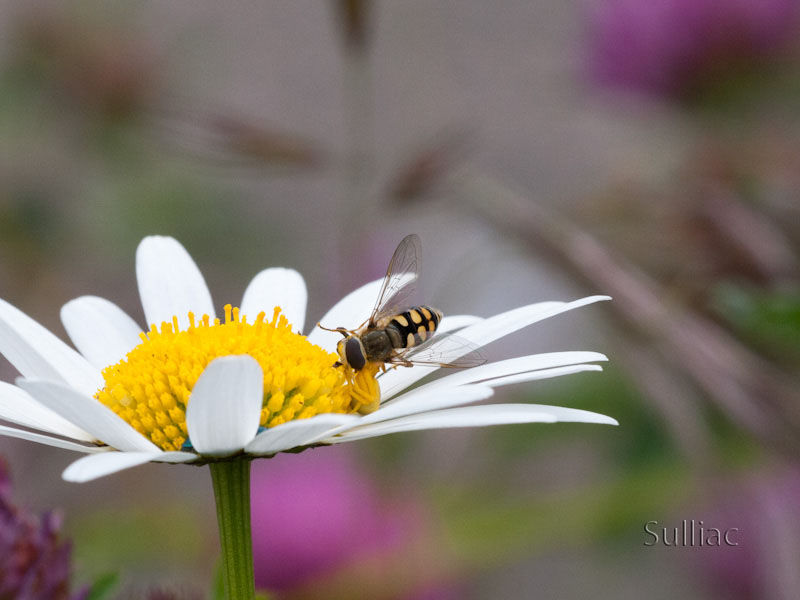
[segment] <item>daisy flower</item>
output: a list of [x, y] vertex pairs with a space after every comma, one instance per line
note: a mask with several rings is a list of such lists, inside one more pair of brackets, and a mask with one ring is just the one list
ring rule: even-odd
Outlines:
[[[437, 369], [431, 366], [400, 367], [381, 374], [366, 368], [355, 373], [338, 364], [335, 349], [339, 334], [314, 327], [304, 336], [307, 291], [302, 275], [291, 269], [273, 268], [260, 272], [249, 284], [238, 308], [227, 305], [218, 319], [203, 275], [182, 245], [171, 237], [145, 237], [136, 251], [136, 272], [147, 330], [107, 299], [86, 295], [62, 306], [61, 319], [76, 351], [15, 307], [0, 299], [0, 352], [21, 374], [14, 385], [0, 381], [0, 419], [14, 425], [0, 425], [0, 434], [87, 454], [67, 467], [62, 476], [68, 481], [83, 482], [149, 462], [209, 464], [214, 487], [223, 557], [223, 578], [228, 599], [254, 597], [249, 502], [249, 460], [320, 445], [337, 444], [404, 431], [518, 423], [569, 421], [616, 424], [610, 417], [576, 409], [528, 404], [470, 405], [490, 398], [497, 386], [597, 369], [606, 356], [592, 352], [562, 352], [523, 356], [454, 372], [408, 391], [411, 386]], [[478, 347], [548, 317], [607, 298], [596, 296], [572, 302], [546, 302], [522, 307], [485, 319], [467, 315], [444, 317], [437, 331], [452, 331]], [[357, 289], [331, 308], [320, 322], [354, 329], [369, 313], [381, 286], [380, 279]]]
[[[304, 330], [307, 293], [303, 277], [292, 269], [272, 268], [260, 272], [248, 285], [238, 309], [226, 305], [223, 320], [217, 319], [209, 290], [199, 269], [181, 244], [171, 237], [145, 237], [136, 253], [136, 274], [146, 322], [152, 325], [146, 333], [113, 302], [87, 295], [70, 301], [60, 310], [63, 324], [78, 352], [16, 308], [0, 299], [0, 352], [23, 374], [14, 385], [0, 381], [0, 419], [25, 427], [0, 426], [0, 433], [87, 454], [66, 469], [64, 479], [80, 483], [148, 462], [203, 463], [241, 455], [260, 457], [314, 445], [340, 443], [404, 431], [513, 423], [574, 421], [615, 424], [614, 419], [589, 412], [559, 407], [524, 404], [466, 405], [490, 398], [497, 386], [601, 368], [593, 363], [607, 359], [595, 352], [561, 352], [524, 356], [457, 371], [407, 392], [410, 386], [437, 369], [429, 366], [400, 367], [377, 376], [373, 386], [380, 389], [380, 409], [365, 416], [359, 415], [363, 397], [378, 394], [377, 389], [355, 390], [334, 366], [338, 334], [313, 327], [306, 338], [294, 332]], [[485, 319], [466, 315], [445, 317], [438, 331], [460, 330], [458, 336], [480, 346], [541, 320], [607, 297], [595, 296], [572, 302], [546, 302], [525, 306]], [[380, 279], [355, 290], [330, 309], [320, 322], [354, 328], [370, 311], [380, 285]]]

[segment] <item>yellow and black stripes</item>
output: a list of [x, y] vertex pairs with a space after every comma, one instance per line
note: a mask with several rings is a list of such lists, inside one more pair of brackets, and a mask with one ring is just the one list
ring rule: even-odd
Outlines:
[[387, 318], [386, 327], [394, 328], [399, 333], [400, 347], [408, 348], [423, 342], [433, 335], [442, 317], [442, 313], [437, 309], [427, 306], [416, 306], [394, 316]]

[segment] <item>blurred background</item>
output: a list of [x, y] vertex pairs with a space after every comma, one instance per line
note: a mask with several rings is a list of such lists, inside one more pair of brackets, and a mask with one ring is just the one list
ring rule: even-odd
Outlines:
[[[0, 295], [64, 337], [58, 308], [78, 294], [105, 295], [142, 321], [134, 274], [134, 249], [144, 235], [176, 236], [199, 263], [218, 306], [238, 301], [250, 277], [267, 266], [296, 267], [309, 283], [309, 324], [353, 287], [382, 276], [395, 245], [406, 233], [419, 232], [424, 245], [423, 299], [447, 312], [487, 316], [527, 303], [608, 293], [615, 300], [552, 319], [486, 348], [491, 360], [542, 351], [598, 349], [611, 357], [605, 371], [502, 389], [507, 399], [586, 408], [616, 417], [621, 426], [537, 425], [405, 434], [256, 462], [252, 481], [257, 584], [276, 598], [480, 599], [489, 598], [610, 598], [795, 599], [800, 588], [800, 276], [800, 3], [796, 0], [517, 0], [504, 3], [342, 0], [271, 3], [192, 1], [110, 3], [85, 0], [70, 3], [3, 0], [0, 4]], [[219, 549], [207, 470], [148, 465], [82, 486], [60, 480], [71, 453], [0, 437], [11, 483], [1, 488], [27, 516], [60, 510], [59, 540], [69, 543], [73, 591], [99, 581], [120, 598], [207, 598]], [[736, 528], [737, 547], [683, 547], [671, 531], [691, 519], [719, 529]], [[670, 542], [648, 546], [647, 522]], [[13, 381], [14, 369], [2, 362], [0, 380]]]

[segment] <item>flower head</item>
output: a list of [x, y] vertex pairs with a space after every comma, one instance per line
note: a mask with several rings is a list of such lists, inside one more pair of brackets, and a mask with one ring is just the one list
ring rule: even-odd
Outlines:
[[362, 403], [351, 392], [343, 370], [334, 368], [335, 357], [293, 332], [289, 323], [276, 306], [271, 321], [266, 321], [264, 312], [260, 312], [251, 323], [239, 315], [239, 309], [226, 304], [224, 324], [217, 319], [212, 325], [207, 314], [199, 324], [192, 313], [188, 313], [189, 327], [181, 331], [177, 318], [171, 323], [163, 323], [159, 332], [154, 324], [148, 334], [141, 334], [142, 341], [119, 362], [103, 369], [105, 386], [94, 396], [164, 451], [179, 450], [187, 443], [186, 411], [191, 393], [204, 371], [214, 359], [227, 356], [246, 355], [254, 359], [263, 374], [262, 401], [260, 408], [259, 427], [273, 427], [297, 419], [305, 419], [319, 414], [357, 412]]
[[[147, 332], [112, 302], [92, 295], [69, 301], [61, 310], [61, 318], [77, 352], [15, 307], [0, 299], [0, 352], [22, 373], [15, 385], [0, 382], [0, 418], [23, 427], [0, 426], [0, 433], [88, 454], [68, 467], [63, 476], [69, 481], [85, 481], [147, 462], [202, 463], [243, 456], [260, 457], [316, 445], [339, 443], [409, 430], [535, 422], [577, 421], [614, 424], [614, 419], [586, 411], [527, 404], [466, 405], [490, 398], [496, 386], [601, 368], [593, 363], [606, 358], [595, 352], [561, 352], [519, 357], [453, 373], [406, 393], [407, 388], [437, 369], [431, 365], [395, 369], [376, 376], [377, 369], [364, 369], [355, 375], [335, 363], [338, 334], [316, 328], [303, 337], [307, 293], [303, 278], [292, 269], [274, 268], [260, 272], [247, 288], [238, 309], [226, 305], [223, 319], [217, 319], [209, 290], [198, 268], [182, 245], [170, 237], [146, 237], [137, 249], [136, 270]], [[522, 307], [485, 319], [463, 315], [443, 318], [438, 331], [460, 329], [459, 336], [476, 345], [483, 345], [540, 320], [606, 298], [598, 296], [567, 303], [547, 302]], [[358, 288], [333, 307], [321, 321], [352, 328], [365, 319], [376, 297], [380, 280]], [[365, 405], [380, 406], [370, 414], [360, 415]]]

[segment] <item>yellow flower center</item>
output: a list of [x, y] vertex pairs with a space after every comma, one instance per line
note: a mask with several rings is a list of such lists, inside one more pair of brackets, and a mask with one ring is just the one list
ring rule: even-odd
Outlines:
[[164, 451], [181, 450], [188, 437], [185, 415], [193, 386], [207, 365], [219, 356], [248, 354], [258, 361], [264, 373], [263, 401], [260, 419], [261, 427], [271, 427], [296, 419], [308, 418], [321, 413], [343, 413], [370, 412], [378, 407], [380, 395], [375, 377], [378, 367], [371, 367], [355, 373], [347, 367], [333, 367], [338, 356], [312, 344], [303, 336], [294, 332], [278, 306], [269, 322], [262, 311], [251, 324], [239, 315], [239, 309], [226, 305], [224, 324], [217, 319], [212, 323], [206, 314], [199, 323], [189, 312], [190, 326], [181, 332], [176, 316], [171, 323], [162, 322], [160, 330], [153, 324], [148, 333], [139, 334], [143, 340], [118, 363], [103, 369], [105, 387], [94, 396]]

